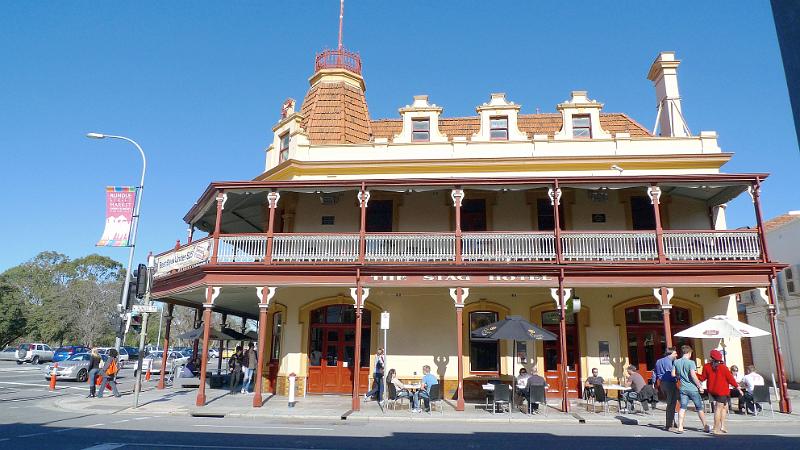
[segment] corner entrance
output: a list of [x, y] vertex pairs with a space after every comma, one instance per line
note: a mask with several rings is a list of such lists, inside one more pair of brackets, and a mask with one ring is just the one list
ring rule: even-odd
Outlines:
[[324, 394], [352, 394], [354, 376], [358, 365], [359, 386], [363, 393], [367, 388], [369, 372], [371, 315], [369, 309], [362, 310], [362, 327], [361, 360], [357, 365], [355, 359], [355, 311], [353, 306], [345, 305], [330, 305], [311, 311], [310, 322], [308, 392]]

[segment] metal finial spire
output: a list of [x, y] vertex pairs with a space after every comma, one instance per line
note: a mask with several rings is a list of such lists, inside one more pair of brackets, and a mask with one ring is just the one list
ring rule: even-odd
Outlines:
[[344, 4], [344, 0], [340, 0], [340, 7], [339, 24], [338, 45], [338, 49], [342, 49], [343, 45], [342, 39], [343, 35], [343, 24]]

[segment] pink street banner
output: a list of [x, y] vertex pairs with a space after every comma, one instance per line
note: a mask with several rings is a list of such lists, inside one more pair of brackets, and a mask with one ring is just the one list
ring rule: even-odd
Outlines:
[[108, 186], [106, 189], [106, 215], [105, 228], [102, 237], [95, 246], [102, 246], [123, 247], [129, 245], [130, 234], [135, 201], [136, 191], [136, 187], [124, 186], [120, 187]]

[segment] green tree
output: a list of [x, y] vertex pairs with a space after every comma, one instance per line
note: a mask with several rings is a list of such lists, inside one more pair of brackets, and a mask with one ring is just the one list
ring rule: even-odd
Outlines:
[[3, 348], [12, 343], [24, 335], [27, 330], [27, 320], [24, 301], [22, 297], [21, 292], [7, 282], [4, 276], [0, 276], [0, 348]]

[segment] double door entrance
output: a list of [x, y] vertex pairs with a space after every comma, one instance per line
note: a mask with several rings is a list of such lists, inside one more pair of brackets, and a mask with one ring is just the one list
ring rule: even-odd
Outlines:
[[352, 392], [354, 375], [358, 372], [360, 389], [365, 390], [368, 384], [370, 348], [370, 315], [368, 310], [363, 310], [361, 346], [361, 361], [357, 363], [355, 359], [356, 340], [355, 335], [355, 313], [352, 306], [344, 305], [332, 305], [311, 312], [309, 360], [308, 393], [337, 394], [347, 394]]
[[[576, 316], [569, 313], [566, 317], [566, 363], [567, 385], [563, 386], [560, 345], [560, 341], [543, 341], [544, 377], [548, 384], [547, 394], [549, 398], [561, 396], [565, 388], [569, 398], [580, 398], [581, 377], [580, 372], [580, 354], [578, 340], [578, 330], [576, 322]], [[542, 320], [543, 328], [559, 336], [559, 311], [547, 311], [542, 313]]]

